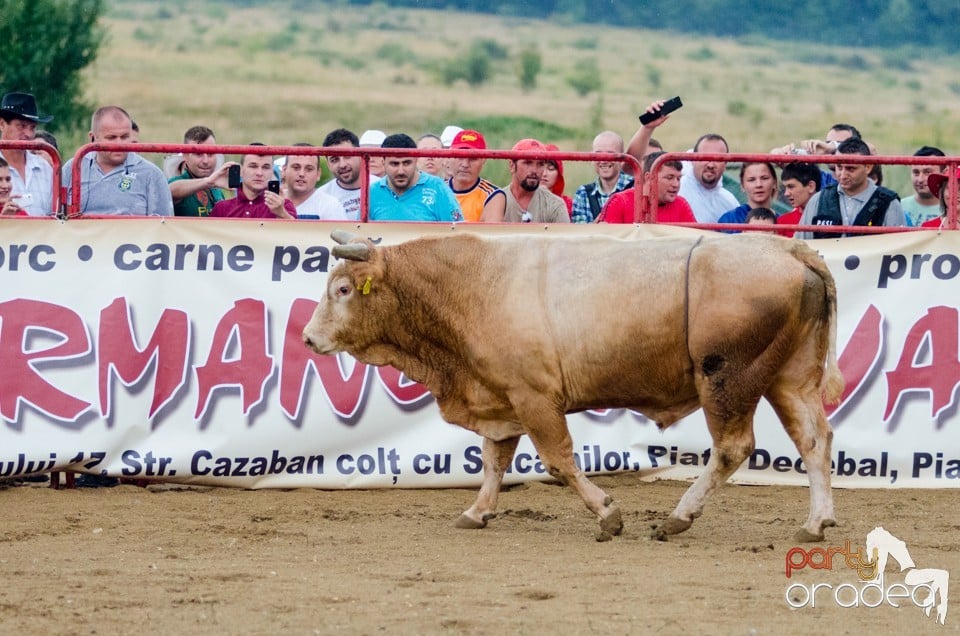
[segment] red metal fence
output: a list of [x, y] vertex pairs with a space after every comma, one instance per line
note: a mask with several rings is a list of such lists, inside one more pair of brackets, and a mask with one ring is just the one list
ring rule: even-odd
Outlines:
[[[68, 217], [80, 216], [80, 196], [82, 187], [80, 167], [82, 158], [91, 152], [108, 151], [133, 151], [139, 153], [196, 153], [201, 147], [204, 154], [292, 156], [357, 157], [361, 159], [360, 184], [369, 182], [369, 162], [371, 157], [391, 157], [482, 158], [500, 160], [534, 159], [589, 162], [606, 161], [620, 161], [630, 165], [636, 177], [635, 223], [656, 223], [658, 173], [663, 163], [674, 160], [738, 162], [757, 161], [783, 165], [796, 161], [827, 165], [837, 163], [835, 155], [778, 155], [763, 153], [667, 153], [656, 160], [649, 175], [644, 179], [640, 164], [635, 158], [624, 153], [608, 153], [551, 151], [547, 152], [531, 151], [455, 149], [393, 149], [346, 147], [210, 145], [155, 143], [89, 143], [79, 148], [73, 158], [70, 180], [71, 199], [66, 202], [61, 185], [60, 157], [52, 147], [41, 141], [26, 142], [0, 142], [0, 148], [22, 148], [47, 152], [54, 159], [54, 209], [60, 212], [62, 203]], [[948, 169], [947, 214], [944, 228], [958, 229], [958, 190], [957, 171], [960, 166], [960, 157], [869, 156], [843, 155], [843, 164], [917, 165], [944, 165]], [[777, 225], [776, 230], [812, 231], [835, 233], [882, 233], [906, 231], [917, 228]], [[361, 222], [368, 219], [369, 196], [368, 188], [362, 186], [360, 190]], [[685, 224], [704, 229], [731, 230], [730, 224], [697, 224]], [[770, 226], [751, 226], [739, 225], [737, 230], [771, 231]]]
[[[691, 161], [695, 158], [700, 161], [737, 162], [766, 162], [783, 165], [794, 162], [801, 162], [817, 164], [916, 165], [947, 165], [948, 177], [946, 229], [957, 229], [958, 190], [957, 169], [960, 164], [960, 157], [902, 156], [891, 156], [879, 155], [871, 156], [844, 154], [841, 161], [834, 155], [792, 155], [757, 153], [687, 153], [669, 152], [655, 159], [647, 182], [654, 187], [643, 186], [643, 204], [634, 221], [655, 223], [658, 197], [656, 190], [657, 176], [662, 165], [668, 161]], [[920, 229], [899, 227], [821, 226], [778, 225], [775, 230], [812, 231], [841, 234], [851, 232], [863, 234], [899, 232]], [[730, 224], [695, 224], [699, 228], [717, 230], [730, 230]], [[769, 227], [757, 226], [748, 229], [770, 231]], [[738, 226], [738, 231], [746, 226]]]

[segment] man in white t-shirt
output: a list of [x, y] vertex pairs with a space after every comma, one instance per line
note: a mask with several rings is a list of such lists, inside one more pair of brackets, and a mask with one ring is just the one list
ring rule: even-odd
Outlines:
[[[319, 188], [321, 192], [331, 195], [341, 203], [349, 220], [360, 221], [361, 173], [361, 158], [357, 156], [332, 156], [327, 158], [327, 163], [334, 178]], [[346, 129], [340, 128], [329, 133], [323, 143], [323, 147], [341, 147], [354, 148], [359, 147], [359, 140], [356, 134]], [[369, 182], [373, 183], [378, 179], [370, 174]]]
[[[339, 200], [329, 194], [320, 191], [316, 185], [320, 176], [319, 167], [319, 155], [289, 155], [285, 157], [282, 172], [282, 178], [285, 189], [285, 195], [296, 207], [298, 220], [348, 220], [347, 214]], [[296, 143], [297, 147], [312, 147], [306, 143]]]
[[[723, 187], [722, 180], [726, 165], [726, 161], [695, 161], [684, 165], [679, 194], [688, 201], [698, 222], [705, 223], [716, 223], [721, 215], [741, 204], [734, 195]], [[720, 134], [710, 133], [702, 136], [697, 141], [692, 151], [696, 153], [729, 153], [729, 148], [725, 139]]]

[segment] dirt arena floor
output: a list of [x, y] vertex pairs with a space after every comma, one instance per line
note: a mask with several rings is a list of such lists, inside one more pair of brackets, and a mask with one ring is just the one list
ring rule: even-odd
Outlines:
[[[720, 491], [691, 530], [664, 543], [647, 538], [650, 525], [668, 514], [688, 484], [671, 481], [641, 483], [635, 474], [595, 478], [620, 504], [626, 525], [623, 535], [605, 543], [595, 541], [596, 524], [570, 489], [540, 483], [509, 488], [501, 497], [501, 514], [483, 531], [456, 530], [452, 522], [474, 499], [469, 490], [277, 491], [185, 487], [169, 484], [55, 491], [37, 484], [0, 489], [0, 574], [6, 582], [0, 602], [0, 634], [542, 634], [947, 634], [960, 632], [960, 521], [957, 490], [836, 490], [838, 523], [821, 547], [863, 546], [867, 532], [881, 525], [905, 542], [918, 568], [949, 569], [952, 607], [942, 627], [913, 605], [840, 608], [829, 591], [819, 593], [816, 607], [791, 608], [784, 597], [789, 583], [857, 583], [856, 574], [837, 559], [832, 570], [801, 569], [785, 579], [785, 558], [807, 509], [806, 488], [729, 486]], [[904, 580], [892, 561], [885, 575], [885, 584]]]

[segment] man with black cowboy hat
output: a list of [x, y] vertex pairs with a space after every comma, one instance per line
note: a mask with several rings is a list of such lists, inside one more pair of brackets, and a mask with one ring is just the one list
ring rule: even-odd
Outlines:
[[[4, 158], [9, 165], [13, 185], [12, 196], [16, 201], [18, 206], [32, 216], [47, 216], [53, 213], [52, 191], [53, 173], [50, 164], [41, 157], [22, 149], [0, 148], [0, 157]], [[9, 93], [4, 95], [0, 104], [0, 141], [31, 141], [35, 139], [37, 123], [49, 123], [54, 118], [49, 115], [43, 116], [39, 114], [34, 96], [26, 93]]]

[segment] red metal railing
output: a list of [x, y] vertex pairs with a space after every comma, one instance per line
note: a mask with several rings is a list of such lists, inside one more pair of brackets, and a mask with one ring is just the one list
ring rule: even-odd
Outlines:
[[[566, 151], [531, 151], [456, 149], [391, 149], [350, 147], [202, 145], [204, 154], [216, 154], [290, 156], [361, 157], [360, 184], [369, 183], [369, 161], [371, 157], [396, 157], [479, 158], [505, 160], [531, 159], [591, 162], [606, 161], [621, 161], [633, 167], [636, 188], [634, 222], [639, 223], [656, 223], [658, 173], [663, 163], [670, 160], [691, 161], [719, 161], [728, 162], [762, 161], [782, 165], [797, 161], [819, 164], [837, 163], [836, 155], [789, 155], [758, 153], [666, 153], [654, 162], [651, 172], [645, 180], [640, 164], [633, 156], [623, 153], [570, 152]], [[79, 216], [81, 180], [80, 175], [80, 159], [88, 153], [100, 151], [132, 151], [140, 153], [197, 153], [197, 144], [125, 143], [88, 143], [75, 152], [71, 173], [71, 196], [68, 209], [70, 216]], [[960, 163], [960, 157], [916, 157], [843, 155], [843, 164], [917, 165], [943, 165], [948, 167], [948, 210], [946, 228], [958, 229], [956, 169]], [[886, 227], [776, 225], [774, 230], [813, 231], [831, 233], [883, 233], [907, 231], [916, 228]], [[368, 221], [369, 187], [360, 187], [361, 221]], [[679, 224], [703, 229], [731, 230], [731, 224]], [[737, 230], [771, 231], [771, 227], [736, 225]]]
[[[80, 208], [82, 184], [81, 171], [83, 157], [92, 152], [106, 151], [108, 152], [167, 153], [235, 154], [240, 155], [249, 154], [279, 156], [283, 155], [302, 156], [324, 155], [333, 156], [359, 156], [361, 148], [321, 148], [302, 146], [265, 146], [197, 144], [143, 143], [115, 143], [93, 142], [81, 146], [74, 155], [71, 166], [70, 185], [70, 199], [68, 203], [68, 216], [73, 217], [81, 216]], [[361, 180], [367, 173], [364, 169]]]
[[[140, 153], [196, 153], [201, 147], [204, 154], [215, 154], [288, 156], [361, 157], [360, 184], [366, 184], [369, 180], [369, 158], [374, 157], [386, 157], [407, 156], [415, 158], [426, 157], [459, 158], [518, 159], [551, 159], [581, 161], [623, 161], [633, 166], [636, 174], [640, 174], [640, 166], [636, 159], [629, 155], [621, 153], [510, 151], [506, 150], [444, 149], [392, 149], [338, 146], [330, 147], [296, 146], [248, 146], [203, 144], [133, 143], [105, 143], [96, 142], [85, 144], [76, 151], [72, 165], [69, 210], [69, 216], [80, 216], [81, 164], [82, 157], [92, 152], [105, 151], [128, 151]], [[366, 221], [368, 217], [369, 199], [369, 188], [361, 186], [361, 220]]]
[[[636, 222], [656, 222], [658, 195], [656, 186], [660, 168], [666, 161], [677, 161], [766, 162], [783, 165], [794, 162], [801, 162], [817, 164], [918, 165], [947, 165], [948, 177], [946, 229], [957, 229], [957, 194], [958, 190], [957, 173], [960, 157], [933, 157], [866, 155], [843, 154], [840, 162], [838, 155], [792, 155], [757, 153], [714, 153], [668, 152], [654, 160], [648, 180], [652, 187], [643, 184], [643, 206], [637, 210]], [[748, 229], [758, 231], [777, 231], [781, 230], [832, 233], [840, 234], [853, 232], [861, 234], [876, 234], [917, 230], [923, 228], [891, 227], [784, 225], [771, 226], [760, 225]], [[695, 224], [698, 228], [716, 230], [747, 229], [745, 225], [715, 224]]]
[[50, 157], [53, 171], [52, 190], [52, 207], [51, 214], [56, 215], [60, 213], [63, 194], [61, 186], [61, 169], [62, 165], [60, 155], [54, 147], [44, 141], [34, 140], [32, 141], [0, 141], [0, 150], [6, 149], [32, 151], [31, 150], [44, 152]]

